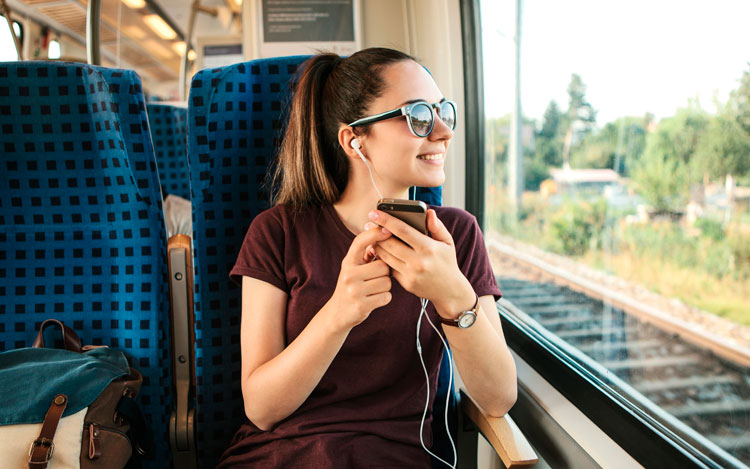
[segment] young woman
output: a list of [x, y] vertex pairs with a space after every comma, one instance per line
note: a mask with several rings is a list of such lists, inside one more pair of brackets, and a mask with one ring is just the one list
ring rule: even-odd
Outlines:
[[[414, 59], [398, 51], [376, 48], [360, 51], [347, 58], [325, 53], [309, 59], [301, 68], [278, 161], [276, 206], [258, 215], [251, 224], [231, 276], [242, 283], [242, 389], [248, 421], [240, 428], [218, 467], [430, 467], [430, 460], [420, 441], [420, 426], [428, 388], [415, 342], [422, 298], [429, 300], [426, 313], [446, 337], [466, 389], [488, 414], [503, 416], [516, 401], [516, 368], [506, 345], [494, 302], [501, 295], [490, 267], [482, 235], [475, 218], [463, 210], [432, 206], [427, 213], [428, 237], [386, 212], [375, 210], [378, 197], [407, 198], [410, 186], [436, 187], [445, 182], [444, 163], [455, 124], [455, 106], [444, 97], [428, 72]], [[428, 369], [431, 410], [443, 348], [439, 335], [422, 320], [420, 333], [421, 353]], [[457, 327], [456, 319], [476, 314], [476, 320], [467, 328]], [[429, 416], [423, 431], [426, 447], [431, 445]]]

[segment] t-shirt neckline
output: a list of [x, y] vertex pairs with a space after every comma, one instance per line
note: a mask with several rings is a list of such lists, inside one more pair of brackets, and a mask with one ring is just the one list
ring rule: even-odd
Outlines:
[[348, 240], [353, 240], [356, 236], [353, 232], [348, 229], [339, 216], [334, 207], [333, 204], [326, 205], [324, 210], [331, 219], [334, 225], [338, 228], [339, 232], [343, 234]]

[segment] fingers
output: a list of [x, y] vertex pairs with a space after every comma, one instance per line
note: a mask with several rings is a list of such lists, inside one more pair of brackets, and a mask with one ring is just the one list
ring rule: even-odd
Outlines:
[[378, 210], [372, 210], [369, 214], [369, 216], [372, 221], [385, 228], [411, 247], [416, 248], [422, 244], [424, 235], [403, 221], [385, 212]]
[[367, 247], [389, 238], [392, 234], [388, 230], [384, 230], [379, 227], [374, 227], [361, 233], [355, 237], [342, 263], [359, 264], [365, 264], [365, 256]]
[[374, 294], [366, 297], [365, 301], [370, 309], [373, 310], [389, 304], [392, 298], [390, 291]]
[[435, 240], [444, 242], [452, 245], [453, 241], [452, 237], [447, 229], [437, 215], [434, 209], [428, 209], [427, 214], [427, 225], [431, 238]]
[[365, 281], [375, 279], [381, 277], [388, 277], [390, 274], [390, 268], [383, 260], [378, 259], [361, 266], [357, 266], [356, 271], [356, 278]]
[[383, 261], [392, 268], [397, 270], [401, 270], [405, 264], [405, 261], [393, 254], [386, 248], [379, 244], [374, 247], [376, 255], [379, 259]]
[[376, 295], [377, 294], [390, 291], [392, 284], [392, 279], [388, 276], [380, 277], [365, 281], [363, 288], [363, 293], [368, 296]]

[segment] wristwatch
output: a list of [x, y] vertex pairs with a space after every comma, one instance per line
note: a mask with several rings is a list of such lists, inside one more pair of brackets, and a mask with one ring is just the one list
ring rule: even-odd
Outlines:
[[475, 322], [477, 318], [478, 305], [478, 296], [476, 295], [475, 305], [469, 310], [463, 311], [459, 315], [456, 319], [446, 319], [441, 316], [440, 319], [441, 323], [447, 325], [456, 327], [464, 329], [471, 327]]

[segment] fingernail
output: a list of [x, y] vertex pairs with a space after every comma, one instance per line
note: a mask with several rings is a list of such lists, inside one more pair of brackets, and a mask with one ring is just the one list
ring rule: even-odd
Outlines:
[[378, 214], [377, 212], [373, 210], [374, 211], [370, 211], [369, 214], [368, 213], [370, 219], [375, 220], [378, 218]]
[[373, 225], [369, 222], [368, 222], [364, 224], [364, 229], [363, 227], [364, 231], [365, 231], [369, 230], [372, 226]]
[[382, 228], [381, 229], [382, 233], [385, 234], [391, 234], [391, 232], [387, 229], [384, 227]]

